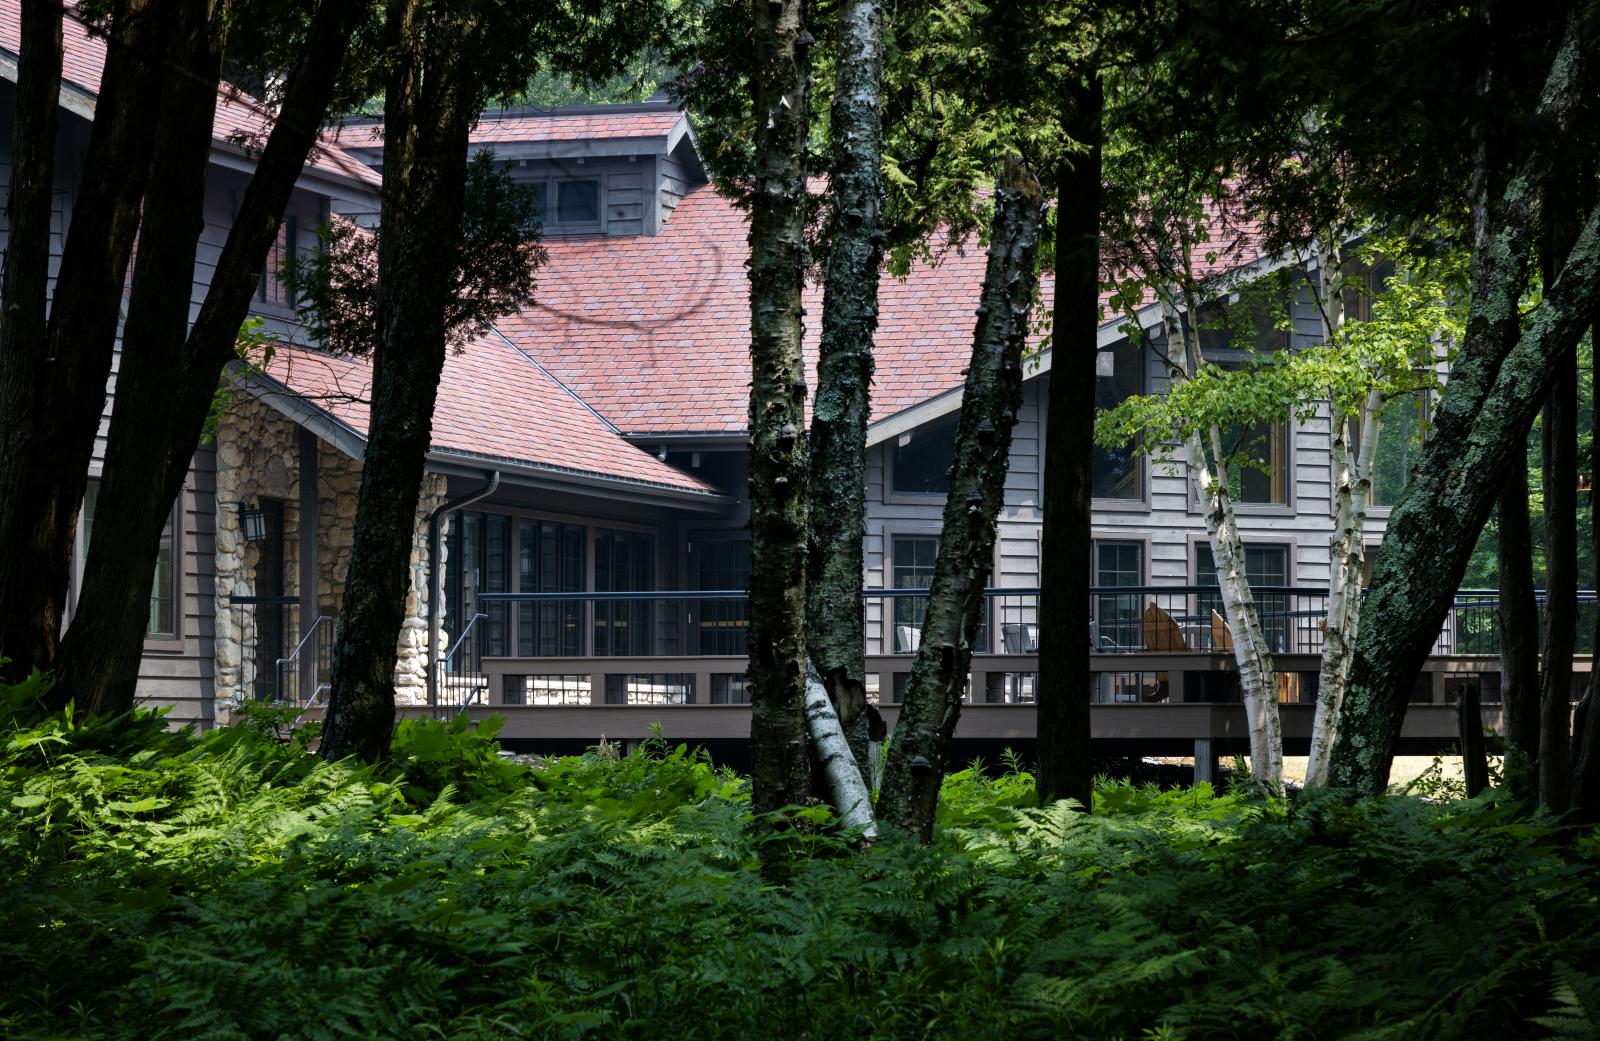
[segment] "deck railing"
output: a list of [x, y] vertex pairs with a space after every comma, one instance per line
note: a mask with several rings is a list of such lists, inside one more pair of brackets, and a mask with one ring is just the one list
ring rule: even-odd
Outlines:
[[[710, 705], [747, 703], [744, 668], [748, 614], [744, 590], [661, 591], [479, 594], [480, 605], [505, 604], [496, 621], [479, 622], [477, 642], [487, 703], [516, 705]], [[1089, 630], [1084, 634], [1093, 654], [1096, 702], [1230, 701], [1238, 696], [1231, 679], [1232, 638], [1216, 587], [1193, 585], [1092, 586]], [[1030, 702], [1036, 685], [1039, 589], [1029, 587], [989, 588], [967, 691], [969, 699], [993, 703]], [[1279, 697], [1288, 703], [1314, 697], [1315, 658], [1323, 652], [1327, 591], [1319, 587], [1257, 586], [1252, 591], [1266, 635], [1284, 673]], [[899, 702], [920, 637], [928, 596], [925, 588], [863, 590], [870, 696], [883, 703]], [[1497, 594], [1469, 590], [1460, 596], [1447, 617], [1434, 650], [1437, 657], [1490, 656], [1498, 654]], [[1577, 653], [1591, 653], [1596, 595], [1580, 594]]]

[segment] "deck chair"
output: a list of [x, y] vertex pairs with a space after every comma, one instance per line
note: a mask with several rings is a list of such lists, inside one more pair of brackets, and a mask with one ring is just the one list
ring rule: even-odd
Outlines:
[[[1146, 608], [1141, 619], [1146, 650], [1160, 652], [1189, 650], [1182, 630], [1166, 611], [1151, 602]], [[1170, 678], [1167, 672], [1154, 673], [1154, 686], [1146, 694], [1144, 700], [1158, 702], [1167, 700], [1170, 688]]]
[[894, 626], [896, 641], [896, 653], [915, 653], [919, 650], [921, 630], [918, 626], [901, 624]]
[[1160, 652], [1189, 650], [1181, 629], [1166, 611], [1152, 603], [1145, 610], [1142, 617], [1142, 623], [1145, 645], [1147, 650]]

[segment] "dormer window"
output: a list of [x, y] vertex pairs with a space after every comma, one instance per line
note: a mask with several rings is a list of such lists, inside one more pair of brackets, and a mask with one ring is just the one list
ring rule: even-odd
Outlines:
[[600, 230], [601, 224], [600, 182], [597, 178], [540, 181], [535, 184], [544, 226], [568, 230]]

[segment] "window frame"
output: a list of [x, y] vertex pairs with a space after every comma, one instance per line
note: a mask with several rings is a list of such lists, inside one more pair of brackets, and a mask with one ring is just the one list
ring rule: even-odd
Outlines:
[[[1093, 495], [1094, 476], [1092, 458], [1090, 475], [1091, 493], [1091, 510], [1098, 511], [1147, 514], [1151, 512], [1154, 472], [1151, 460], [1145, 452], [1135, 453], [1135, 463], [1138, 468], [1140, 495], [1130, 498], [1107, 498]], [[1149, 394], [1152, 383], [1148, 357], [1145, 351], [1133, 346], [1134, 355], [1138, 360], [1138, 389], [1135, 394]], [[1105, 348], [1097, 347], [1095, 355], [1113, 350], [1119, 342], [1131, 342], [1131, 337], [1123, 336]], [[1043, 493], [1044, 450], [1041, 446], [1041, 498]], [[1041, 444], [1045, 433], [1045, 418], [1041, 419]], [[1041, 407], [1041, 417], [1047, 417], [1048, 407]], [[1141, 336], [1149, 335], [1150, 330], [1142, 330]]]
[[[185, 641], [184, 610], [184, 529], [182, 521], [185, 511], [184, 500], [189, 488], [185, 484], [169, 509], [168, 525], [172, 534], [172, 566], [170, 580], [173, 632], [152, 633], [147, 626], [142, 638], [143, 653], [167, 655], [182, 653]], [[86, 481], [84, 498], [80, 503], [74, 535], [72, 567], [69, 585], [69, 619], [76, 612], [81, 594], [84, 571], [86, 567], [89, 535], [84, 522], [86, 505], [91, 488], [97, 493], [102, 474], [90, 473]], [[155, 593], [157, 576], [153, 575], [151, 594]]]
[[[882, 541], [880, 553], [880, 589], [895, 589], [893, 582], [894, 558], [894, 540], [905, 538], [931, 538], [937, 543], [942, 540], [942, 523], [899, 523], [885, 526], [881, 534]], [[900, 598], [880, 598], [879, 616], [876, 621], [879, 628], [878, 645], [880, 655], [902, 655], [915, 652], [903, 652], [895, 649], [893, 630], [896, 624], [893, 604]], [[981, 634], [988, 636], [973, 653], [982, 654], [993, 653], [992, 645], [995, 630], [989, 604], [985, 603], [985, 616], [981, 623]], [[984, 588], [998, 588], [1001, 541], [997, 534], [991, 557], [990, 579]], [[866, 616], [866, 626], [870, 632], [873, 622], [869, 603]], [[937, 568], [937, 547], [933, 566]]]

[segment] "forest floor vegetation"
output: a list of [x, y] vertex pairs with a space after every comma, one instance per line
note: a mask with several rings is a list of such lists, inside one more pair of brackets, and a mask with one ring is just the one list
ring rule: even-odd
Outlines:
[[[888, 836], [864, 852], [833, 831], [826, 807], [794, 808], [803, 829], [753, 828], [746, 781], [693, 751], [652, 742], [627, 757], [604, 750], [530, 766], [498, 755], [491, 727], [404, 722], [387, 766], [326, 763], [260, 725], [175, 734], [154, 714], [74, 725], [66, 715], [28, 717], [26, 684], [0, 710], [0, 858], [6, 879], [0, 926], [0, 1034], [10, 1038], [809, 1038], [1378, 1039], [1600, 1037], [1599, 837], [1509, 803], [1495, 790], [1473, 801], [1395, 796], [1351, 804], [1327, 797], [1274, 802], [1243, 794], [1099, 784], [1094, 815], [1033, 806], [1033, 780], [1011, 761], [1003, 773], [972, 768], [946, 778], [932, 846]], [[772, 885], [761, 857], [787, 862], [788, 884]]]

